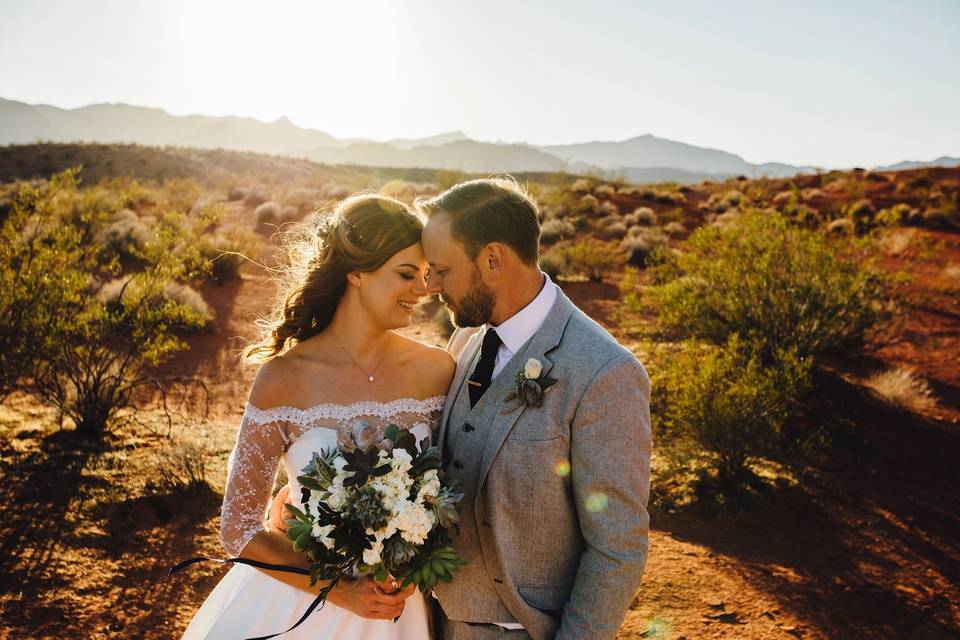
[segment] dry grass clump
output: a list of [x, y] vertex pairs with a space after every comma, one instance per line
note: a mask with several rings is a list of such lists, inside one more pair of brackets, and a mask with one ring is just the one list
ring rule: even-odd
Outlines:
[[630, 226], [636, 225], [653, 226], [658, 223], [658, 217], [655, 211], [649, 207], [637, 207], [632, 213], [627, 215], [624, 220]]
[[578, 178], [573, 184], [570, 189], [572, 192], [583, 193], [589, 193], [592, 189], [592, 181], [586, 178]]
[[615, 186], [610, 184], [601, 184], [596, 187], [594, 191], [595, 193], [604, 195], [611, 196], [615, 195], [617, 191]]
[[866, 385], [887, 402], [899, 408], [919, 413], [923, 413], [936, 407], [937, 401], [927, 382], [910, 367], [899, 366], [873, 375], [867, 380]]
[[604, 201], [600, 206], [599, 212], [604, 215], [609, 216], [619, 216], [620, 212], [616, 204], [610, 201]]
[[620, 248], [625, 254], [629, 263], [634, 266], [641, 267], [646, 266], [648, 258], [657, 249], [667, 244], [667, 236], [658, 228], [632, 227], [628, 236], [621, 241]]
[[247, 207], [257, 207], [267, 201], [267, 197], [260, 191], [255, 189], [250, 189], [244, 199], [244, 202]]
[[278, 223], [281, 212], [281, 205], [274, 201], [266, 201], [257, 206], [254, 213], [257, 226]]
[[209, 273], [210, 277], [220, 286], [239, 278], [242, 265], [249, 260], [256, 260], [261, 244], [259, 237], [250, 230], [240, 227], [230, 227], [217, 233], [205, 241], [201, 247], [202, 255], [211, 263]]
[[148, 492], [183, 492], [198, 489], [208, 484], [206, 458], [212, 453], [204, 443], [194, 440], [172, 439], [170, 443], [161, 448], [157, 455], [155, 466], [145, 485]]
[[626, 224], [619, 219], [611, 217], [607, 222], [601, 225], [597, 232], [597, 236], [603, 239], [621, 239], [625, 237], [628, 231]]
[[625, 257], [616, 244], [601, 241], [591, 237], [587, 237], [565, 245], [558, 249], [566, 260], [567, 265], [571, 273], [584, 276], [591, 280], [601, 281], [605, 275], [622, 267], [625, 261]]
[[178, 283], [169, 283], [163, 290], [162, 294], [165, 299], [173, 301], [184, 306], [205, 317], [208, 324], [213, 318], [213, 313], [201, 294], [190, 286]]
[[662, 227], [664, 233], [668, 235], [674, 235], [681, 234], [686, 232], [686, 227], [681, 223], [677, 221], [672, 221]]
[[851, 234], [855, 231], [855, 226], [852, 220], [848, 218], [840, 218], [830, 222], [826, 228], [827, 234], [838, 235]]
[[115, 255], [126, 258], [137, 257], [153, 236], [153, 229], [148, 218], [141, 219], [136, 212], [129, 209], [123, 209], [114, 215], [110, 223], [100, 234], [99, 240]]
[[554, 242], [561, 239], [573, 237], [576, 232], [574, 225], [566, 220], [557, 218], [544, 222], [541, 227], [541, 238], [545, 241], [550, 242]]
[[599, 200], [591, 194], [587, 194], [582, 196], [577, 203], [576, 210], [577, 212], [582, 213], [595, 214], [599, 212], [600, 208]]

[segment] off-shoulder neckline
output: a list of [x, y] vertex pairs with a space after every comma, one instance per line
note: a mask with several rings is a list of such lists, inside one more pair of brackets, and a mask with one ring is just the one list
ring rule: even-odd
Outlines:
[[446, 398], [446, 393], [421, 399], [410, 397], [402, 397], [387, 401], [369, 400], [363, 400], [350, 403], [334, 403], [328, 402], [315, 404], [305, 408], [296, 407], [288, 405], [281, 405], [265, 408], [258, 407], [248, 402], [244, 405], [246, 410], [252, 409], [256, 412], [263, 413], [275, 412], [279, 411], [309, 413], [327, 409], [338, 410], [354, 410], [358, 408], [376, 407], [381, 410], [394, 408], [396, 406], [404, 406], [408, 404], [432, 407]]

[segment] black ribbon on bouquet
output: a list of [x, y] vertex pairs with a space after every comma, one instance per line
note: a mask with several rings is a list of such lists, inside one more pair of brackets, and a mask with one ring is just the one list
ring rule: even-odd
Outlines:
[[[186, 567], [200, 562], [209, 561], [225, 564], [231, 563], [238, 564], [243, 564], [263, 569], [309, 576], [311, 572], [306, 569], [284, 565], [272, 564], [244, 558], [235, 558], [223, 559], [203, 557], [195, 557], [181, 562], [169, 569], [168, 576]], [[334, 580], [320, 592], [297, 622], [287, 630], [269, 635], [246, 639], [250, 640], [269, 640], [293, 630], [305, 621], [313, 611], [322, 606], [326, 597], [337, 581]]]

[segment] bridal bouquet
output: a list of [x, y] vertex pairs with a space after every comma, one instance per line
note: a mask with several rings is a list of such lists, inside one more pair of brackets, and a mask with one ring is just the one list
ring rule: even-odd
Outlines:
[[438, 580], [450, 581], [455, 570], [464, 563], [449, 545], [449, 529], [459, 522], [455, 506], [464, 496], [453, 487], [445, 485], [440, 472], [440, 453], [436, 447], [418, 447], [414, 435], [392, 424], [382, 432], [360, 420], [351, 430], [340, 434], [337, 447], [316, 453], [297, 479], [301, 487], [300, 506], [286, 505], [295, 518], [289, 520], [287, 533], [296, 551], [305, 552], [311, 563], [309, 573], [312, 585], [318, 580], [332, 581], [321, 593], [323, 599], [342, 576], [347, 575], [356, 567], [382, 582], [391, 577], [403, 586], [415, 584], [423, 593], [435, 586]]

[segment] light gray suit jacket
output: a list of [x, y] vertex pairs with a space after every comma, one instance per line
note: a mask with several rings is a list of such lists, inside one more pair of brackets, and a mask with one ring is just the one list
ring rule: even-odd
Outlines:
[[[543, 364], [543, 373], [559, 381], [545, 392], [543, 407], [522, 407], [506, 402], [489, 425], [477, 426], [487, 431], [473, 504], [461, 504], [460, 509], [474, 509], [473, 523], [490, 522], [478, 531], [487, 572], [505, 577], [496, 588], [501, 601], [534, 639], [613, 639], [640, 583], [647, 556], [649, 518], [647, 508], [652, 440], [649, 407], [650, 384], [646, 371], [634, 356], [560, 292], [542, 328], [526, 343], [520, 365], [532, 356]], [[470, 372], [466, 370], [479, 349], [482, 335], [479, 328], [457, 330], [447, 346], [459, 363], [440, 423], [439, 444], [443, 452], [452, 400]], [[517, 372], [505, 370], [499, 376], [514, 376]], [[455, 584], [446, 587], [469, 589], [469, 585]]]

